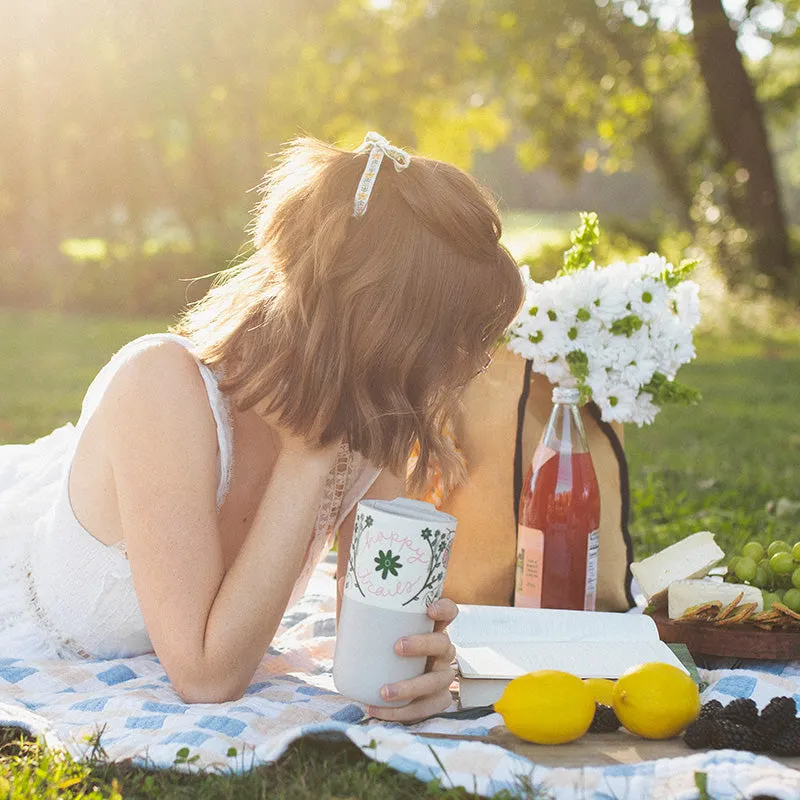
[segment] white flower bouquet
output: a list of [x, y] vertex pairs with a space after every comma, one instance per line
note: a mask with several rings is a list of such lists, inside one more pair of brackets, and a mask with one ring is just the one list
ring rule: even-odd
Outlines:
[[698, 284], [687, 279], [697, 262], [687, 261], [676, 267], [654, 252], [631, 263], [618, 262], [601, 268], [592, 259], [592, 252], [600, 234], [596, 213], [581, 214], [582, 226], [571, 234], [572, 247], [564, 254], [564, 266], [554, 279], [539, 284], [526, 276], [527, 291], [523, 309], [509, 329], [509, 348], [532, 362], [532, 370], [546, 376], [553, 384], [580, 388], [582, 402], [595, 401], [605, 421], [652, 423], [663, 403], [673, 401], [696, 402], [700, 393], [674, 381], [679, 367], [695, 358], [693, 331], [700, 319]]

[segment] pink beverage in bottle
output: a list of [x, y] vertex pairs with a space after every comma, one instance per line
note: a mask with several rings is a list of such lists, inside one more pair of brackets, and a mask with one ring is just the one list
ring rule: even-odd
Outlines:
[[579, 410], [580, 391], [576, 389], [556, 387], [553, 392], [554, 407], [523, 484], [519, 513], [515, 606], [588, 610], [595, 610], [599, 540], [600, 502], [599, 488]]

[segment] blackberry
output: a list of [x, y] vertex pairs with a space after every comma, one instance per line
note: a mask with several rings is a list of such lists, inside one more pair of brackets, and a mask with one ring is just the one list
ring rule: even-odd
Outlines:
[[773, 744], [772, 740], [755, 729], [752, 728], [751, 751], [755, 753], [760, 753], [767, 752], [772, 748]]
[[739, 698], [732, 701], [722, 710], [721, 715], [722, 718], [749, 728], [754, 727], [758, 719], [758, 710], [756, 704], [752, 699]]
[[597, 703], [594, 717], [589, 729], [590, 732], [599, 733], [613, 732], [619, 729], [620, 722], [612, 707], [603, 704]]
[[752, 751], [756, 744], [754, 731], [745, 726], [727, 719], [718, 719], [713, 722], [712, 739], [712, 746], [716, 749], [731, 749]]
[[795, 700], [791, 697], [778, 697], [772, 699], [760, 713], [756, 726], [756, 730], [763, 735], [771, 739], [778, 739], [787, 731], [797, 712]]
[[771, 752], [778, 755], [789, 756], [800, 756], [800, 718], [789, 723], [787, 730], [778, 738], [772, 740]]
[[711, 747], [712, 739], [712, 732], [715, 724], [713, 720], [700, 717], [689, 725], [684, 733], [684, 741], [689, 748], [696, 749], [705, 749]]
[[715, 699], [713, 699], [702, 705], [699, 717], [701, 719], [713, 719], [719, 716], [720, 712], [723, 710], [723, 706], [721, 702]]

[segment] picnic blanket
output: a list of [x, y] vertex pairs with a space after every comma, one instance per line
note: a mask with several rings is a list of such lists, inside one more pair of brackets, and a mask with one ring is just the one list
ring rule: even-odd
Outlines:
[[[716, 751], [642, 763], [575, 769], [544, 767], [498, 746], [479, 741], [429, 738], [426, 733], [484, 736], [503, 721], [496, 713], [476, 719], [435, 718], [409, 727], [365, 719], [363, 707], [335, 693], [331, 675], [335, 628], [333, 563], [320, 564], [303, 599], [284, 616], [281, 629], [242, 700], [227, 703], [185, 705], [173, 690], [157, 658], [151, 655], [119, 660], [71, 663], [0, 658], [0, 724], [21, 727], [79, 758], [87, 755], [97, 739], [110, 760], [131, 759], [134, 763], [157, 768], [243, 770], [278, 759], [292, 741], [305, 736], [348, 738], [371, 758], [426, 781], [438, 778], [443, 786], [460, 786], [484, 796], [506, 789], [515, 791], [525, 782], [557, 798], [697, 798], [695, 773], [706, 773], [708, 795], [718, 800], [766, 795], [787, 800], [800, 798], [800, 773], [761, 755], [734, 751]], [[767, 671], [755, 662], [737, 670], [701, 671], [701, 677], [709, 683], [702, 700], [751, 697], [762, 707], [773, 696], [794, 694], [800, 706], [800, 664], [771, 664]]]

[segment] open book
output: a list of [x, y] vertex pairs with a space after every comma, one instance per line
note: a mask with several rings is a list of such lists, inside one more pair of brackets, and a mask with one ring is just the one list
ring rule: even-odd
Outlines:
[[550, 669], [565, 671], [581, 677], [619, 678], [628, 668], [647, 662], [665, 662], [687, 671], [669, 647], [660, 641], [655, 622], [648, 615], [527, 608], [461, 605], [458, 617], [447, 629], [455, 648], [460, 674], [460, 699], [462, 708], [490, 705], [499, 699], [510, 680], [531, 671]]

